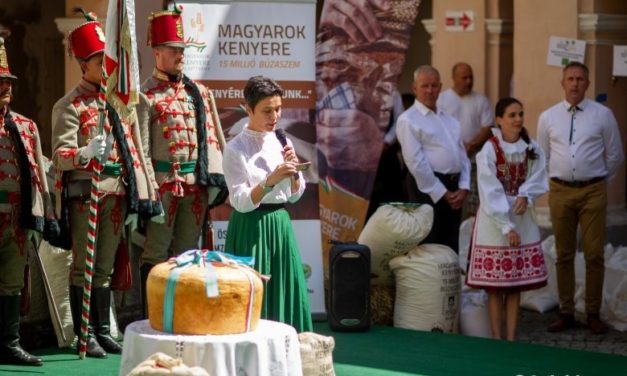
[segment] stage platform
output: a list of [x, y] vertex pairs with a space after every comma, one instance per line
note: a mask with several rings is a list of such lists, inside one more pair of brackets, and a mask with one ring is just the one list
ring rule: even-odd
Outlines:
[[[375, 326], [366, 332], [352, 333], [332, 332], [326, 322], [314, 323], [314, 329], [317, 333], [333, 336], [337, 345], [333, 353], [336, 376], [399, 376], [403, 375], [452, 376], [468, 375], [475, 376], [580, 376], [625, 375], [627, 368], [627, 356], [614, 355], [515, 342], [498, 341], [457, 335], [406, 330], [380, 326]], [[44, 367], [23, 367], [0, 365], [0, 375], [61, 375], [65, 376], [118, 375], [121, 359], [119, 355], [109, 355], [108, 359], [91, 359], [79, 360], [73, 349], [48, 349], [33, 351], [45, 360]]]
[[406, 330], [374, 325], [369, 331], [361, 333], [344, 333], [331, 331], [326, 323], [318, 323], [314, 325], [315, 332], [335, 337], [336, 347], [333, 354], [336, 376], [389, 376], [412, 375], [437, 376], [582, 376], [625, 375], [627, 368], [627, 356], [614, 355], [559, 348], [516, 342], [511, 342], [449, 334]]

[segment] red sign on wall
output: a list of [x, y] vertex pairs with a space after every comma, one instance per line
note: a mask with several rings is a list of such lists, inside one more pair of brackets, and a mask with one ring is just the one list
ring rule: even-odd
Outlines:
[[474, 31], [474, 11], [446, 11], [445, 16], [445, 31]]

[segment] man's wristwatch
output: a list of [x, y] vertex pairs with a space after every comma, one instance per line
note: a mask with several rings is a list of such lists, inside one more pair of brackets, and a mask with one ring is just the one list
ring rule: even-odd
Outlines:
[[262, 189], [263, 195], [265, 195], [272, 191], [272, 190], [274, 186], [271, 186], [267, 185], [267, 176], [266, 178], [259, 183], [259, 184]]

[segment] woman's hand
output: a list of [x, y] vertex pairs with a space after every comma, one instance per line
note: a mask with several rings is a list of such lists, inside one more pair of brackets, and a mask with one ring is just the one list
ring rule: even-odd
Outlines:
[[521, 242], [521, 240], [520, 236], [516, 231], [512, 230], [510, 230], [507, 236], [508, 237], [509, 245], [509, 246], [513, 247], [517, 247], [520, 246]]
[[266, 181], [266, 186], [273, 186], [275, 185], [284, 179], [292, 177], [297, 172], [296, 167], [296, 162], [285, 162], [280, 164], [267, 176]]
[[291, 162], [295, 164], [298, 164], [299, 162], [298, 158], [294, 149], [292, 146], [286, 145], [282, 151], [284, 159], [287, 162]]
[[512, 210], [513, 208], [513, 213], [517, 215], [521, 215], [525, 213], [526, 209], [527, 209], [528, 201], [526, 197], [517, 197], [513, 205]]

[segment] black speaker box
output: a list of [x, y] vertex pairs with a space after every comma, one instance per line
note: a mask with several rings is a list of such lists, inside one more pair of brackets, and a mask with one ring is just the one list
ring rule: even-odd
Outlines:
[[328, 318], [331, 329], [337, 331], [363, 331], [368, 329], [370, 325], [370, 268], [371, 262], [370, 251], [367, 246], [354, 243], [340, 243], [333, 246], [329, 252], [329, 293]]

